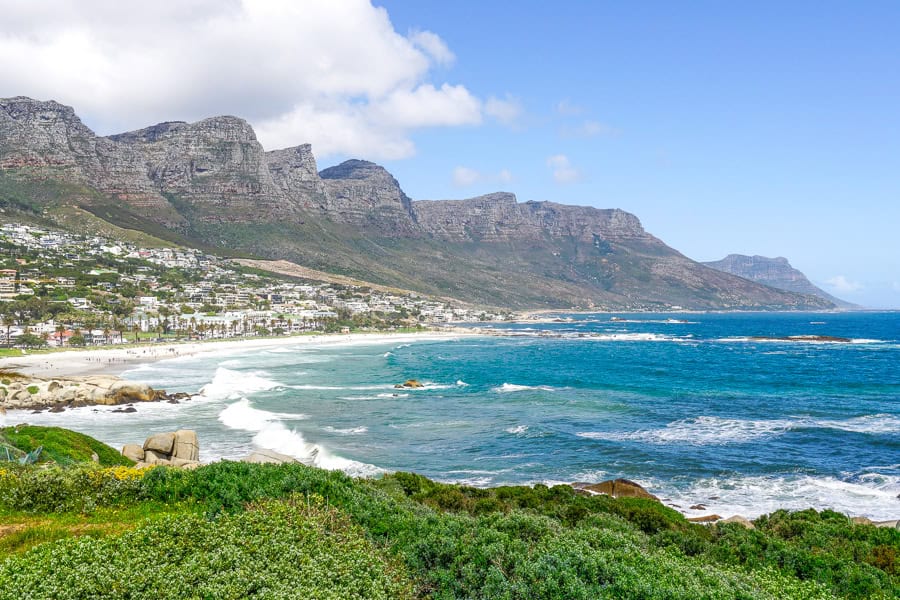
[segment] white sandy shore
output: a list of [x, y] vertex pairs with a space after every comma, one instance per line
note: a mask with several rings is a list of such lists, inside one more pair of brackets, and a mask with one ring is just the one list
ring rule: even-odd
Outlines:
[[135, 347], [108, 347], [100, 349], [66, 351], [0, 359], [0, 369], [10, 369], [30, 376], [46, 378], [103, 374], [117, 375], [140, 364], [181, 357], [214, 352], [219, 353], [279, 346], [292, 346], [370, 344], [452, 339], [471, 334], [464, 331], [442, 332], [355, 334], [326, 334], [295, 336], [276, 338], [236, 340], [212, 340], [200, 342], [177, 343]]

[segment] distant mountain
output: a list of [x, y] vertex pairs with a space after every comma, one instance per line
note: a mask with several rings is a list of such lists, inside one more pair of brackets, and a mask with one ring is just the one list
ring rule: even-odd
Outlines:
[[837, 307], [848, 310], [861, 308], [860, 306], [840, 299], [833, 296], [811, 283], [802, 272], [792, 267], [787, 259], [783, 257], [770, 258], [756, 255], [752, 256], [732, 254], [719, 261], [701, 263], [714, 269], [735, 275], [779, 289], [818, 297], [832, 303]]
[[497, 193], [464, 200], [413, 201], [389, 172], [374, 163], [354, 159], [319, 172], [309, 144], [265, 152], [247, 121], [231, 116], [214, 117], [194, 123], [170, 122], [103, 138], [84, 126], [71, 107], [20, 97], [0, 100], [0, 206], [64, 223], [60, 215], [76, 206], [113, 225], [144, 231], [157, 237], [260, 258], [285, 259], [313, 269], [485, 305], [524, 308], [667, 309], [674, 305], [696, 309], [802, 309], [831, 307], [829, 300], [780, 290], [714, 270], [689, 259], [645, 231], [637, 217], [618, 209], [600, 209], [543, 202], [518, 203], [513, 194]]

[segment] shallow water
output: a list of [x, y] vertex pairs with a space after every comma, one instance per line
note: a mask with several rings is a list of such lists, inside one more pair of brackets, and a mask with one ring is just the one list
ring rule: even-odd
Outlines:
[[[138, 441], [151, 432], [190, 427], [200, 432], [202, 459], [240, 458], [256, 444], [360, 475], [373, 475], [385, 470], [412, 470], [437, 479], [481, 486], [509, 483], [596, 481], [617, 476], [636, 480], [689, 514], [756, 515], [780, 508], [830, 508], [882, 520], [900, 517], [900, 315], [889, 313], [838, 314], [620, 315], [621, 321], [610, 321], [610, 315], [580, 315], [575, 322], [502, 326], [516, 336], [369, 345], [267, 348], [197, 356], [144, 365], [124, 375], [173, 391], [203, 392], [187, 403], [140, 405], [136, 414], [113, 414], [102, 408], [79, 409], [56, 415], [27, 415], [29, 422], [60, 424], [86, 432], [114, 445]], [[851, 342], [759, 341], [751, 336], [842, 336]], [[395, 390], [392, 385], [412, 377], [427, 383], [423, 389]], [[698, 502], [708, 510], [687, 509]]]

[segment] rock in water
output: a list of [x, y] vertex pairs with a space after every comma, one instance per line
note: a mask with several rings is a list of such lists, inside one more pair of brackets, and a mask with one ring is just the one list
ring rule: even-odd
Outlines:
[[415, 379], [410, 379], [401, 384], [397, 384], [393, 387], [398, 388], [421, 388], [425, 386], [422, 383]]

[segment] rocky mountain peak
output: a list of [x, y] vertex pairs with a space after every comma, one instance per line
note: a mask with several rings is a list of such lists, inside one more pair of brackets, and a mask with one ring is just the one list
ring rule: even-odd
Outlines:
[[814, 296], [825, 300], [841, 308], [859, 308], [854, 305], [833, 296], [811, 283], [803, 273], [792, 266], [787, 258], [781, 257], [774, 258], [757, 255], [752, 256], [737, 254], [730, 254], [722, 260], [702, 263], [714, 269], [741, 277], [779, 289]]

